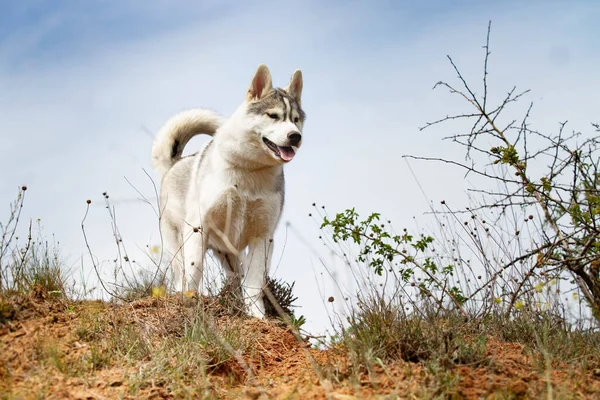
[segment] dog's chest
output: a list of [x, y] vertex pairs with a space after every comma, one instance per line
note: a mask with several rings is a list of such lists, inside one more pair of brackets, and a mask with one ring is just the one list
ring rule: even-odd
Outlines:
[[231, 186], [224, 188], [212, 203], [209, 213], [210, 225], [228, 238], [231, 243], [239, 249], [244, 248], [253, 238], [261, 238], [270, 239], [272, 235], [280, 215], [283, 198], [283, 193], [277, 190], [275, 182], [262, 182], [261, 186], [250, 182], [234, 181]]

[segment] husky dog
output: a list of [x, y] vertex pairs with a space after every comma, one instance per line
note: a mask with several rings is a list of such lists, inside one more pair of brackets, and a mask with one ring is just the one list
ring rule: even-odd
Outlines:
[[[302, 132], [305, 115], [300, 105], [303, 82], [301, 70], [296, 70], [286, 88], [273, 88], [270, 72], [262, 63], [258, 68], [247, 91], [245, 100], [230, 118], [226, 119], [209, 110], [195, 109], [181, 112], [166, 122], [157, 135], [152, 150], [153, 166], [162, 178], [160, 198], [161, 219], [160, 227], [166, 249], [173, 257], [172, 261], [176, 290], [202, 290], [204, 256], [209, 249], [224, 269], [228, 279], [240, 278], [248, 314], [260, 318], [264, 317], [265, 310], [262, 293], [273, 251], [273, 236], [281, 214], [284, 201], [284, 180], [283, 165], [292, 160], [302, 143]], [[202, 151], [182, 158], [183, 149], [190, 139], [197, 134], [207, 134], [214, 137]]]

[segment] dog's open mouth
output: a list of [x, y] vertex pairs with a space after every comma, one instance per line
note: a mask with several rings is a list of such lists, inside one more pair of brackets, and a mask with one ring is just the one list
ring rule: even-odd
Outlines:
[[274, 143], [267, 138], [263, 137], [263, 141], [270, 150], [278, 157], [287, 162], [288, 161], [292, 160], [295, 155], [293, 148], [288, 146], [279, 146]]

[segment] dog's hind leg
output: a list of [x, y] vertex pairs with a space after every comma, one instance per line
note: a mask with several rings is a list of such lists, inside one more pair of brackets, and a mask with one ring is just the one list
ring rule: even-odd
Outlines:
[[273, 251], [273, 244], [272, 240], [263, 238], [256, 238], [250, 242], [245, 262], [245, 275], [243, 279], [243, 284], [244, 298], [249, 314], [258, 318], [264, 318], [265, 314], [265, 309], [263, 297], [263, 291]]
[[206, 233], [202, 232], [202, 229], [186, 226], [184, 237], [184, 253], [185, 257], [184, 262], [184, 273], [187, 284], [187, 290], [201, 292], [203, 288], [203, 274], [204, 258], [206, 251], [208, 242]]
[[171, 258], [169, 262], [170, 266], [172, 267], [174, 279], [174, 287], [175, 291], [182, 291], [184, 287], [184, 277], [182, 269], [183, 267], [183, 242], [180, 230], [172, 222], [162, 218], [160, 226], [164, 249]]

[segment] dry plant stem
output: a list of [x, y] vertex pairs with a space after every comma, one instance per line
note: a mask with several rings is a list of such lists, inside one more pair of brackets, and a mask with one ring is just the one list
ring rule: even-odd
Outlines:
[[[157, 203], [156, 207], [152, 204], [148, 198], [144, 195], [125, 177], [125, 179], [128, 183], [139, 195], [141, 200], [152, 207], [153, 212], [154, 212], [158, 219], [159, 227], [162, 216], [162, 210], [160, 209], [159, 198], [159, 194], [158, 189], [154, 180], [148, 172], [143, 167], [143, 171], [150, 181], [153, 187], [154, 196], [155, 196]], [[156, 263], [151, 257], [148, 257], [155, 266], [155, 271], [151, 281], [149, 283], [150, 286], [154, 285], [161, 270], [161, 265], [163, 260], [164, 254], [164, 241], [161, 228], [159, 231], [160, 254], [159, 259]], [[164, 281], [166, 270], [160, 281]], [[146, 287], [146, 291], [150, 289], [150, 287]], [[181, 252], [181, 249], [177, 250]]]
[[[121, 271], [125, 271], [122, 265], [123, 258], [129, 267], [131, 275], [135, 278], [135, 272], [133, 268], [132, 263], [127, 251], [117, 224], [116, 213], [115, 207], [110, 204], [109, 198], [105, 195], [105, 200], [106, 208], [109, 214], [113, 236], [117, 250], [117, 258]], [[132, 282], [130, 282], [128, 276], [124, 272], [123, 277], [129, 287], [133, 286]]]
[[[515, 265], [519, 262], [523, 261], [539, 253], [543, 250], [545, 250], [553, 246], [553, 244], [548, 243], [537, 248], [521, 256], [514, 259], [505, 265], [500, 267], [488, 280], [474, 291], [468, 299], [471, 299], [480, 292], [487, 287], [492, 283], [505, 271], [509, 268]], [[514, 297], [516, 298], [518, 291], [516, 291]], [[511, 302], [511, 304], [514, 303], [514, 298]], [[537, 267], [538, 263], [534, 265]]]
[[[546, 220], [552, 228], [565, 249], [570, 247], [566, 239], [543, 199], [540, 193], [537, 190], [532, 193], [543, 212]], [[480, 106], [475, 97], [473, 103], [477, 107], [482, 116], [488, 123], [501, 141], [508, 147], [513, 145], [507, 138], [504, 131], [499, 129], [484, 108]], [[513, 163], [512, 165], [521, 179], [522, 187], [529, 187], [532, 183], [521, 163]], [[597, 308], [599, 307], [594, 297], [587, 289], [587, 284], [580, 284], [590, 304]], [[487, 54], [489, 54], [489, 26], [488, 28], [488, 40], [486, 44], [486, 75], [487, 73]], [[582, 276], [576, 275], [576, 279], [583, 280]], [[457, 73], [460, 73], [454, 63], [452, 63]], [[511, 306], [516, 298], [516, 293], [511, 302]], [[570, 270], [575, 272], [572, 266], [567, 266]], [[461, 78], [466, 87], [466, 82]]]
[[109, 295], [118, 299], [125, 302], [126, 299], [118, 295], [118, 293], [110, 291], [105, 284], [104, 281], [100, 275], [99, 270], [93, 255], [87, 236], [85, 229], [85, 222], [90, 209], [90, 205], [88, 202], [86, 209], [86, 211], [82, 220], [81, 225], [83, 235], [87, 250], [90, 257], [91, 262], [97, 277], [102, 287]]
[[18, 271], [19, 276], [22, 272], [26, 262], [28, 253], [31, 248], [32, 242], [32, 223], [31, 220], [29, 224], [27, 242], [25, 248], [21, 251], [21, 255], [18, 270]]
[[6, 224], [0, 224], [0, 228], [2, 231], [2, 236], [0, 240], [0, 290], [3, 285], [9, 285], [8, 276], [4, 276], [4, 267], [3, 263], [12, 242], [15, 234], [18, 227], [25, 197], [25, 187], [22, 187], [18, 192], [17, 199], [11, 206], [10, 215]]
[[[18, 194], [18, 198], [14, 205], [13, 209], [11, 211], [9, 219], [6, 225], [6, 229], [3, 229], [2, 241], [1, 242], [2, 246], [2, 250], [0, 253], [0, 262], [6, 254], [6, 252], [8, 249], [7, 245], [11, 243], [16, 231], [20, 218], [24, 202], [25, 192], [26, 191], [20, 190]], [[8, 239], [6, 238], [9, 228], [13, 224], [13, 228], [10, 232]]]
[[[508, 104], [518, 101], [527, 91], [516, 94], [516, 87], [512, 88], [498, 107], [488, 111], [488, 92], [487, 81], [491, 22], [489, 22], [486, 39], [483, 84], [483, 96], [481, 101], [469, 85], [452, 58], [448, 56], [449, 61], [463, 87], [461, 91], [445, 82], [438, 82], [433, 88], [441, 86], [447, 88], [451, 94], [457, 94], [475, 108], [478, 112], [452, 116], [448, 116], [426, 124], [421, 130], [451, 120], [476, 118], [470, 132], [449, 137], [454, 141], [466, 147], [468, 159], [472, 150], [489, 157], [497, 164], [505, 164], [515, 172], [515, 179], [477, 169], [473, 163], [467, 164], [444, 159], [427, 157], [407, 157], [424, 160], [433, 160], [458, 166], [482, 177], [498, 181], [505, 185], [509, 184], [517, 186], [516, 191], [508, 190], [503, 194], [481, 189], [479, 193], [502, 199], [494, 204], [484, 204], [483, 209], [495, 206], [514, 208], [520, 206], [536, 205], [541, 210], [544, 220], [553, 235], [543, 233], [545, 244], [538, 248], [543, 258], [550, 259], [553, 252], [558, 249], [562, 254], [560, 258], [565, 268], [575, 279], [596, 316], [600, 316], [600, 279], [584, 269], [591, 257], [596, 257], [590, 248], [597, 243], [599, 231], [590, 203], [583, 204], [590, 213], [588, 217], [591, 223], [581, 222], [582, 225], [561, 225], [560, 220], [564, 214], [569, 215], [571, 204], [578, 206], [578, 193], [597, 194], [597, 189], [591, 193], [586, 187], [597, 187], [598, 165], [592, 154], [598, 144], [593, 138], [572, 149], [565, 142], [578, 134], [564, 137], [563, 132], [565, 123], [561, 123], [557, 138], [528, 129], [527, 123], [532, 107], [531, 103], [519, 125], [513, 120], [503, 126], [499, 125], [498, 118]], [[528, 173], [527, 163], [539, 156], [550, 156], [552, 160], [546, 180], [551, 185], [549, 190], [537, 184]], [[485, 150], [475, 146], [476, 138], [486, 135], [498, 141], [500, 146]], [[546, 140], [548, 144], [532, 153], [528, 146], [527, 138], [530, 134]], [[564, 185], [554, 180], [562, 177], [566, 178], [570, 167], [573, 171], [570, 184]], [[524, 282], [523, 281], [509, 303], [513, 306]], [[518, 131], [515, 141], [511, 141], [507, 135], [508, 131]], [[515, 148], [520, 143], [524, 150], [520, 155]], [[533, 269], [521, 279], [528, 280], [533, 274]], [[534, 253], [530, 251], [529, 256], [534, 257]], [[529, 258], [525, 254], [521, 259]], [[524, 199], [515, 202], [517, 198]]]
[[[152, 206], [154, 211], [158, 218], [159, 227], [162, 216], [162, 211], [159, 204], [159, 192], [156, 184], [150, 174], [144, 169], [142, 169], [152, 184], [155, 197], [157, 201], [157, 207], [155, 208]], [[151, 282], [155, 282], [156, 278], [160, 271], [160, 266], [161, 266], [164, 254], [164, 241], [161, 229], [159, 229], [160, 246], [161, 250], [160, 256], [158, 262], [156, 262], [156, 271]], [[150, 205], [153, 205], [143, 196], [142, 195], [143, 200], [147, 202]], [[163, 275], [163, 281], [164, 279], [164, 274]]]

